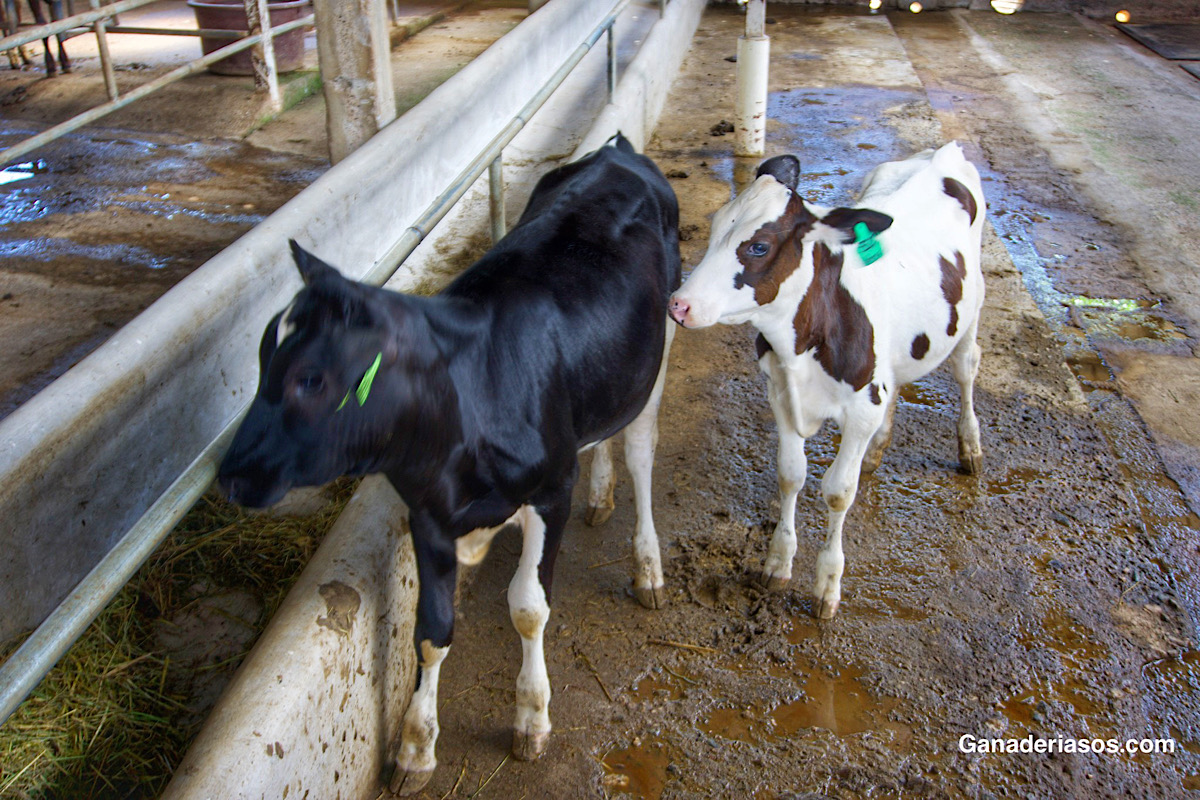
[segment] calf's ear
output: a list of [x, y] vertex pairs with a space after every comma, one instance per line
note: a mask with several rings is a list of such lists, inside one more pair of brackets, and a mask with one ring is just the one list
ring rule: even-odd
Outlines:
[[893, 221], [892, 217], [883, 213], [868, 209], [849, 208], [842, 207], [831, 210], [820, 221], [825, 224], [843, 231], [850, 236], [849, 241], [854, 241], [854, 229], [857, 224], [861, 223], [865, 224], [871, 233], [879, 233], [889, 228]]
[[770, 175], [784, 185], [790, 190], [795, 191], [797, 186], [800, 173], [800, 161], [795, 155], [782, 155], [768, 159], [759, 166], [756, 176]]
[[323, 276], [340, 276], [336, 269], [331, 266], [304, 249], [300, 244], [293, 239], [288, 239], [294, 260], [305, 285], [311, 285], [319, 278]]

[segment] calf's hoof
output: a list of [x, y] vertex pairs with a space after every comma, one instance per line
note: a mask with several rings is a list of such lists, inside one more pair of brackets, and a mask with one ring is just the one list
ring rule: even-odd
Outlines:
[[817, 598], [814, 604], [813, 613], [816, 618], [825, 620], [832, 619], [835, 615], [840, 603], [839, 599]]
[[664, 586], [654, 587], [639, 587], [635, 586], [633, 590], [635, 597], [641, 605], [648, 609], [655, 610], [663, 608], [667, 605], [667, 598]]
[[614, 505], [588, 506], [585, 517], [585, 522], [588, 526], [595, 527], [604, 524], [611, 516], [614, 510]]
[[415, 794], [426, 786], [433, 774], [433, 770], [413, 771], [408, 771], [397, 765], [389, 786], [390, 791], [393, 795], [406, 796]]
[[514, 730], [512, 749], [513, 756], [519, 760], [524, 761], [536, 760], [545, 752], [550, 736], [550, 731], [530, 733]]
[[982, 469], [983, 456], [981, 452], [972, 453], [960, 449], [960, 471], [965, 474], [970, 475], [976, 475], [981, 473]]
[[778, 592], [784, 590], [790, 582], [791, 578], [769, 573], [764, 571], [759, 577], [760, 584], [771, 592]]

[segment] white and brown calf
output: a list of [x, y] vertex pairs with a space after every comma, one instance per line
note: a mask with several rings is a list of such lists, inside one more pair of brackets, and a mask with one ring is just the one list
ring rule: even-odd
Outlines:
[[[672, 318], [687, 328], [750, 322], [759, 330], [758, 351], [779, 433], [778, 473], [782, 511], [763, 569], [765, 583], [777, 590], [789, 581], [797, 545], [794, 527], [795, 502], [807, 476], [804, 443], [828, 418], [840, 425], [841, 445], [821, 484], [828, 511], [826, 544], [817, 559], [814, 613], [828, 619], [837, 611], [844, 563], [841, 539], [844, 518], [856, 495], [860, 470], [875, 469], [889, 441], [898, 388], [923, 376], [948, 359], [962, 393], [958, 429], [961, 469], [972, 474], [981, 468], [982, 453], [972, 394], [981, 353], [975, 337], [985, 289], [980, 264], [985, 204], [977, 172], [954, 143], [895, 162], [882, 163], [867, 176], [858, 205], [831, 209], [808, 204], [796, 192], [800, 166], [795, 156], [779, 156], [762, 163], [754, 183], [715, 214], [707, 254], [670, 301]], [[872, 240], [881, 250], [871, 257]]]

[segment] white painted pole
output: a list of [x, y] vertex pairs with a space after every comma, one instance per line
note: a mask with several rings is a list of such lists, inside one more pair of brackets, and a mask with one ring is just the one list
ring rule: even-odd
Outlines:
[[765, 133], [769, 59], [769, 39], [765, 34], [765, 0], [749, 0], [746, 4], [746, 34], [739, 38], [737, 52], [737, 105], [735, 139], [735, 156], [763, 156], [765, 147]]

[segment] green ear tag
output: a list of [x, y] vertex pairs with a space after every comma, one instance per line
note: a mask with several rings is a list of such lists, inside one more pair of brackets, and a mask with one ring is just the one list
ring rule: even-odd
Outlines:
[[[365, 373], [358, 386], [353, 392], [360, 407], [364, 405], [368, 397], [374, 379], [382, 362], [382, 353], [379, 352], [372, 364]], [[349, 389], [344, 398], [335, 410], [335, 413], [341, 411], [350, 399], [351, 392]]]
[[883, 249], [875, 234], [871, 232], [865, 223], [860, 222], [855, 224], [854, 229], [857, 245], [858, 254], [863, 262], [864, 266], [872, 264], [883, 257]]
[[366, 401], [374, 379], [382, 361], [382, 353], [380, 352], [364, 375], [355, 393], [358, 403], [360, 407], [364, 405]]

